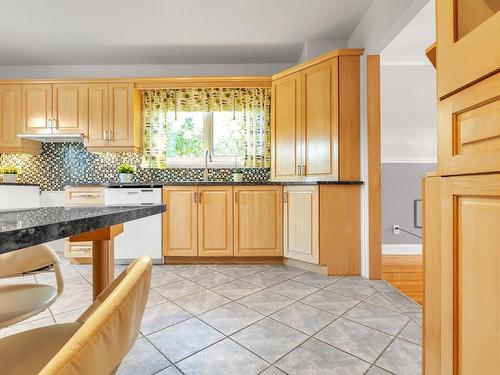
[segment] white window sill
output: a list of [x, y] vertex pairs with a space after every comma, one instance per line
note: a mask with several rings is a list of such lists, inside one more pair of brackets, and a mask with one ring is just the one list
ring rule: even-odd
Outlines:
[[[243, 158], [239, 158], [235, 164], [234, 158], [214, 158], [212, 162], [208, 162], [207, 166], [209, 169], [218, 168], [244, 168], [244, 162]], [[166, 168], [205, 168], [205, 162], [202, 160], [185, 160], [171, 159], [167, 159], [166, 164]]]

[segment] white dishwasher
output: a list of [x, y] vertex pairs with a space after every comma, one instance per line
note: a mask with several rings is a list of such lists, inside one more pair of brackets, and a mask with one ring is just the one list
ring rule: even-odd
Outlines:
[[[162, 214], [155, 215], [143, 218], [124, 223], [124, 232], [117, 236], [114, 241], [116, 264], [127, 264], [136, 258], [142, 255], [149, 255], [155, 264], [163, 264], [162, 243]], [[162, 203], [162, 188], [122, 188], [118, 187], [105, 189], [105, 205], [118, 205], [122, 206], [131, 205], [149, 205]]]

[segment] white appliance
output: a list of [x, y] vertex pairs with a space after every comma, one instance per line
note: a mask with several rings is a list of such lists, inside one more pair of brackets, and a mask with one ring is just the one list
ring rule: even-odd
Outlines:
[[[162, 214], [155, 215], [124, 223], [124, 232], [117, 236], [114, 240], [115, 255], [116, 263], [121, 264], [127, 264], [139, 256], [144, 255], [149, 255], [155, 264], [163, 264], [162, 243]], [[105, 191], [105, 205], [150, 205], [162, 203], [162, 188], [107, 188]]]
[[0, 210], [12, 210], [29, 208], [40, 207], [40, 189], [38, 185], [9, 184], [0, 184]]

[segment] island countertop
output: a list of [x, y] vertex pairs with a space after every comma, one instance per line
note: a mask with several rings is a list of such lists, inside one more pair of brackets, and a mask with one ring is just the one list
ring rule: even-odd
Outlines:
[[109, 206], [75, 207], [44, 207], [20, 210], [10, 210], [0, 211], [0, 254], [35, 245], [95, 230], [161, 213], [166, 211], [166, 206], [162, 204], [144, 206]]

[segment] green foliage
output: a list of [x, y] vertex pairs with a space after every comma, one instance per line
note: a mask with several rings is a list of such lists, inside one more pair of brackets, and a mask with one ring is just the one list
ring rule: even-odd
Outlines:
[[182, 157], [197, 157], [203, 154], [203, 133], [200, 133], [199, 129], [196, 128], [194, 121], [192, 117], [187, 117], [181, 126], [179, 130], [175, 132], [172, 136], [173, 148], [175, 151], [175, 156]]
[[18, 174], [19, 172], [19, 170], [17, 166], [5, 166], [7, 167], [0, 168], [1, 175], [2, 174]]
[[123, 163], [125, 164], [121, 164], [117, 169], [117, 171], [118, 173], [133, 174], [135, 173], [135, 167], [127, 163]]

